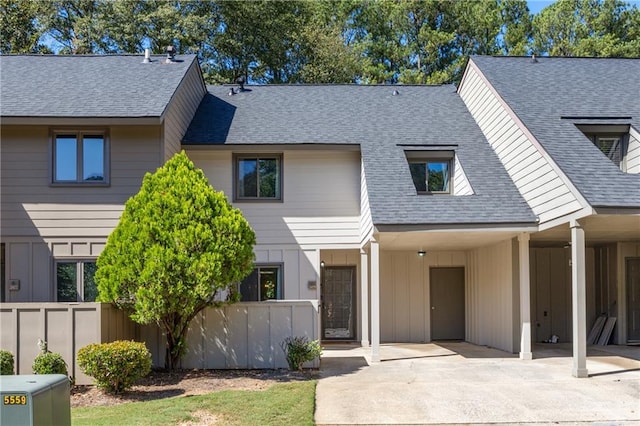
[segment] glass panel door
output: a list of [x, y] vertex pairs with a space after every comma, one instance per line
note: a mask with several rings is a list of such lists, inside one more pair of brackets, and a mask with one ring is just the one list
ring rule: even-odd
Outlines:
[[355, 338], [355, 321], [356, 311], [355, 307], [356, 297], [355, 280], [356, 282], [356, 268], [352, 266], [342, 267], [333, 267], [327, 266], [324, 270], [322, 288], [322, 316], [323, 339], [340, 339], [351, 340]]

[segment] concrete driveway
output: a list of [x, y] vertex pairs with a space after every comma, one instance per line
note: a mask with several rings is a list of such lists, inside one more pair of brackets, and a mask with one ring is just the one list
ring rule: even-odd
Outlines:
[[370, 363], [370, 349], [346, 345], [325, 345], [321, 366], [321, 377], [317, 387], [315, 420], [318, 425], [363, 424], [544, 424], [549, 423], [615, 425], [640, 424], [640, 347], [614, 346], [589, 348], [587, 366], [591, 377], [578, 379], [571, 376], [572, 365], [571, 344], [541, 345], [534, 347], [534, 360], [522, 361], [516, 356], [500, 351], [467, 343], [446, 343], [381, 345], [382, 362]]

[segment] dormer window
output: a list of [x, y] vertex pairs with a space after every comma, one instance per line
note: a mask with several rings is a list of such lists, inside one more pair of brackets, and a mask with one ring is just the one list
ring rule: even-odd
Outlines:
[[410, 171], [415, 188], [418, 194], [450, 194], [452, 187], [451, 182], [452, 161], [455, 154], [451, 151], [406, 151]]
[[623, 171], [627, 171], [627, 157], [629, 141], [629, 125], [623, 124], [618, 125], [608, 124], [575, 124], [578, 128], [606, 157]]

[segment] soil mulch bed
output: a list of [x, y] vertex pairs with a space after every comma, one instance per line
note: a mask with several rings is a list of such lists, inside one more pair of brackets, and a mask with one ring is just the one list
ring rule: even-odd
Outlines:
[[277, 383], [306, 380], [317, 378], [318, 370], [313, 370], [302, 372], [294, 372], [287, 370], [177, 370], [172, 372], [164, 370], [154, 370], [147, 376], [143, 378], [133, 387], [129, 390], [117, 395], [110, 395], [93, 386], [73, 386], [71, 393], [71, 407], [108, 406], [132, 402], [153, 400], [178, 396], [198, 395], [225, 390], [264, 390]]

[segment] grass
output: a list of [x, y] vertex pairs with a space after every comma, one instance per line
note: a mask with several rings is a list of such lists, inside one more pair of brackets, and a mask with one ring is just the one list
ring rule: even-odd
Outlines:
[[107, 425], [175, 425], [183, 422], [199, 420], [191, 413], [206, 411], [216, 416], [216, 424], [233, 425], [255, 424], [260, 425], [280, 425], [284, 424], [313, 425], [316, 380], [277, 384], [264, 391], [222, 391], [204, 395], [170, 398], [159, 400], [130, 403], [109, 407], [85, 407], [72, 409], [72, 425], [90, 425], [94, 426]]

